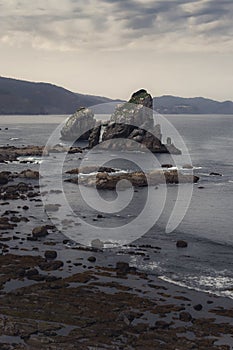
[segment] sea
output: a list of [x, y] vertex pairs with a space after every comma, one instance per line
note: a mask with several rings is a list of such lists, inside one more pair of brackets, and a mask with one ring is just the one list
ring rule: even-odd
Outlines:
[[[200, 179], [196, 185], [167, 185], [165, 191], [163, 186], [136, 189], [129, 193], [131, 199], [124, 208], [114, 204], [120, 192], [111, 191], [100, 193], [103, 199], [108, 202], [111, 209], [104, 212], [104, 207], [92, 207], [92, 193], [88, 191], [88, 204], [86, 199], [81, 199], [81, 193], [77, 191], [77, 184], [64, 184], [68, 200], [75, 212], [79, 214], [89, 222], [89, 230], [87, 234], [94, 238], [95, 227], [116, 228], [129, 224], [139, 217], [134, 239], [123, 246], [113, 249], [107, 248], [106, 254], [118, 254], [119, 251], [127, 253], [133, 249], [139, 254], [130, 254], [130, 264], [141, 270], [157, 276], [161, 279], [178, 285], [193, 289], [233, 298], [233, 141], [233, 115], [166, 115], [165, 118], [180, 135], [186, 146], [194, 172]], [[66, 115], [38, 116], [0, 116], [0, 146], [44, 145], [59, 124], [66, 120]], [[140, 168], [144, 170], [150, 169], [150, 157], [146, 153], [135, 152], [125, 158], [124, 154], [116, 152], [98, 150], [89, 154], [88, 150], [81, 154], [69, 155], [65, 165], [66, 169], [71, 169], [80, 165], [103, 164], [116, 167], [124, 171], [129, 171]], [[156, 161], [161, 164], [171, 163], [175, 166], [186, 166], [182, 161], [182, 156], [171, 157], [165, 155], [156, 155]], [[178, 200], [186, 205], [176, 208], [176, 214], [179, 218], [177, 225], [171, 232], [166, 229], [172, 211]], [[25, 164], [15, 162], [7, 164], [1, 164], [1, 170], [19, 171], [25, 169]], [[27, 167], [33, 169], [39, 169], [42, 161], [40, 157], [29, 157]], [[145, 231], [146, 223], [142, 220], [148, 220], [148, 215], [140, 216], [146, 206], [152, 224]], [[188, 248], [177, 248], [175, 243], [179, 240], [185, 240], [188, 244]], [[94, 223], [92, 218], [99, 210], [103, 218]], [[179, 199], [179, 186], [190, 186], [184, 192]], [[151, 192], [153, 196], [153, 200], [147, 208], [146, 203]], [[103, 120], [108, 118], [100, 115], [96, 118]], [[56, 172], [53, 176], [53, 181], [56, 185]], [[82, 234], [82, 224], [78, 229]], [[54, 165], [57, 160], [54, 156]], [[177, 140], [173, 139], [175, 145]], [[141, 228], [142, 232], [138, 234]]]

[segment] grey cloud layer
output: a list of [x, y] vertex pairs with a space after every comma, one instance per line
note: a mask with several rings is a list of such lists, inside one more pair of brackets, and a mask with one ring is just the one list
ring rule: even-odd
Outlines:
[[25, 0], [18, 1], [12, 0], [0, 1], [0, 18], [1, 24], [0, 39], [4, 44], [19, 45], [25, 42], [30, 43], [35, 47], [47, 49], [76, 50], [83, 50], [93, 48], [105, 49], [124, 48], [131, 45], [139, 48], [150, 43], [155, 45], [162, 45], [163, 41], [167, 44], [170, 38], [171, 46], [175, 38], [179, 39], [179, 45], [184, 46], [188, 43], [196, 45], [205, 44], [205, 40], [209, 41], [211, 50], [211, 39], [213, 50], [221, 42], [228, 41], [227, 50], [232, 46], [233, 27], [232, 23], [233, 13], [233, 0], [174, 0], [170, 1], [132, 0], [64, 0], [60, 2], [52, 0], [40, 0], [39, 4]]

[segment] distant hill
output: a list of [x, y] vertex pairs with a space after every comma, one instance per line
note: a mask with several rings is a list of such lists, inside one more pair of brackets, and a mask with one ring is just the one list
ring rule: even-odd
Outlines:
[[233, 102], [231, 101], [220, 102], [208, 99], [202, 97], [188, 98], [177, 97], [168, 95], [158, 97], [154, 97], [153, 101], [154, 105], [154, 110], [162, 114], [233, 114]]
[[[31, 82], [3, 77], [0, 77], [0, 115], [20, 114], [22, 115], [27, 114], [31, 115], [46, 114], [72, 114], [80, 107], [87, 107], [102, 104], [106, 104], [93, 109], [95, 113], [112, 113], [116, 104], [122, 100], [114, 100], [104, 97], [75, 93], [61, 87], [52, 84], [40, 82]], [[154, 97], [153, 101], [155, 110], [163, 114], [233, 114], [233, 101], [220, 102], [200, 97], [190, 98], [185, 98], [166, 95], [159, 97]]]
[[99, 104], [112, 102], [113, 100], [103, 97], [74, 93], [61, 87], [47, 83], [38, 83], [25, 81], [2, 77], [0, 77], [0, 115], [19, 114], [70, 114], [74, 113], [76, 109], [83, 106], [87, 107]]

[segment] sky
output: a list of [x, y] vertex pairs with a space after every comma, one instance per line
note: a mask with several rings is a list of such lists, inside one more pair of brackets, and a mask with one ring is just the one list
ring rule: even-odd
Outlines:
[[220, 100], [233, 100], [233, 0], [41, 0], [37, 1], [27, 0], [0, 0], [0, 75], [24, 80], [49, 82], [66, 88], [74, 92], [126, 99], [135, 91], [141, 88], [147, 89], [153, 96], [172, 95], [187, 97], [202, 96]]

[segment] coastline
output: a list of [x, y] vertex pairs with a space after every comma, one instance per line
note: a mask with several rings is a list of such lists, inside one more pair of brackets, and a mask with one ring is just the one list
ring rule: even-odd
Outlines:
[[[65, 264], [54, 271], [56, 259], [45, 268], [42, 257], [22, 255], [14, 256], [10, 255], [0, 256], [2, 275], [1, 279], [12, 277], [16, 287], [7, 284], [8, 291], [1, 289], [0, 342], [5, 344], [14, 343], [14, 349], [53, 349], [119, 349], [208, 349], [231, 350], [233, 325], [232, 317], [233, 313], [232, 300], [203, 293], [176, 286], [160, 280], [155, 276], [146, 274], [131, 268], [126, 261], [117, 261], [116, 266], [100, 266], [102, 252], [95, 252], [76, 250], [76, 263], [70, 260], [62, 262]], [[23, 269], [25, 269], [28, 281], [34, 283], [17, 289], [16, 275], [21, 272], [18, 281], [23, 279]], [[67, 265], [75, 267], [76, 273], [65, 272]], [[59, 277], [59, 272], [65, 275]], [[11, 349], [5, 345], [4, 349]], [[36, 268], [40, 273], [35, 273]], [[7, 271], [8, 276], [3, 275]]]

